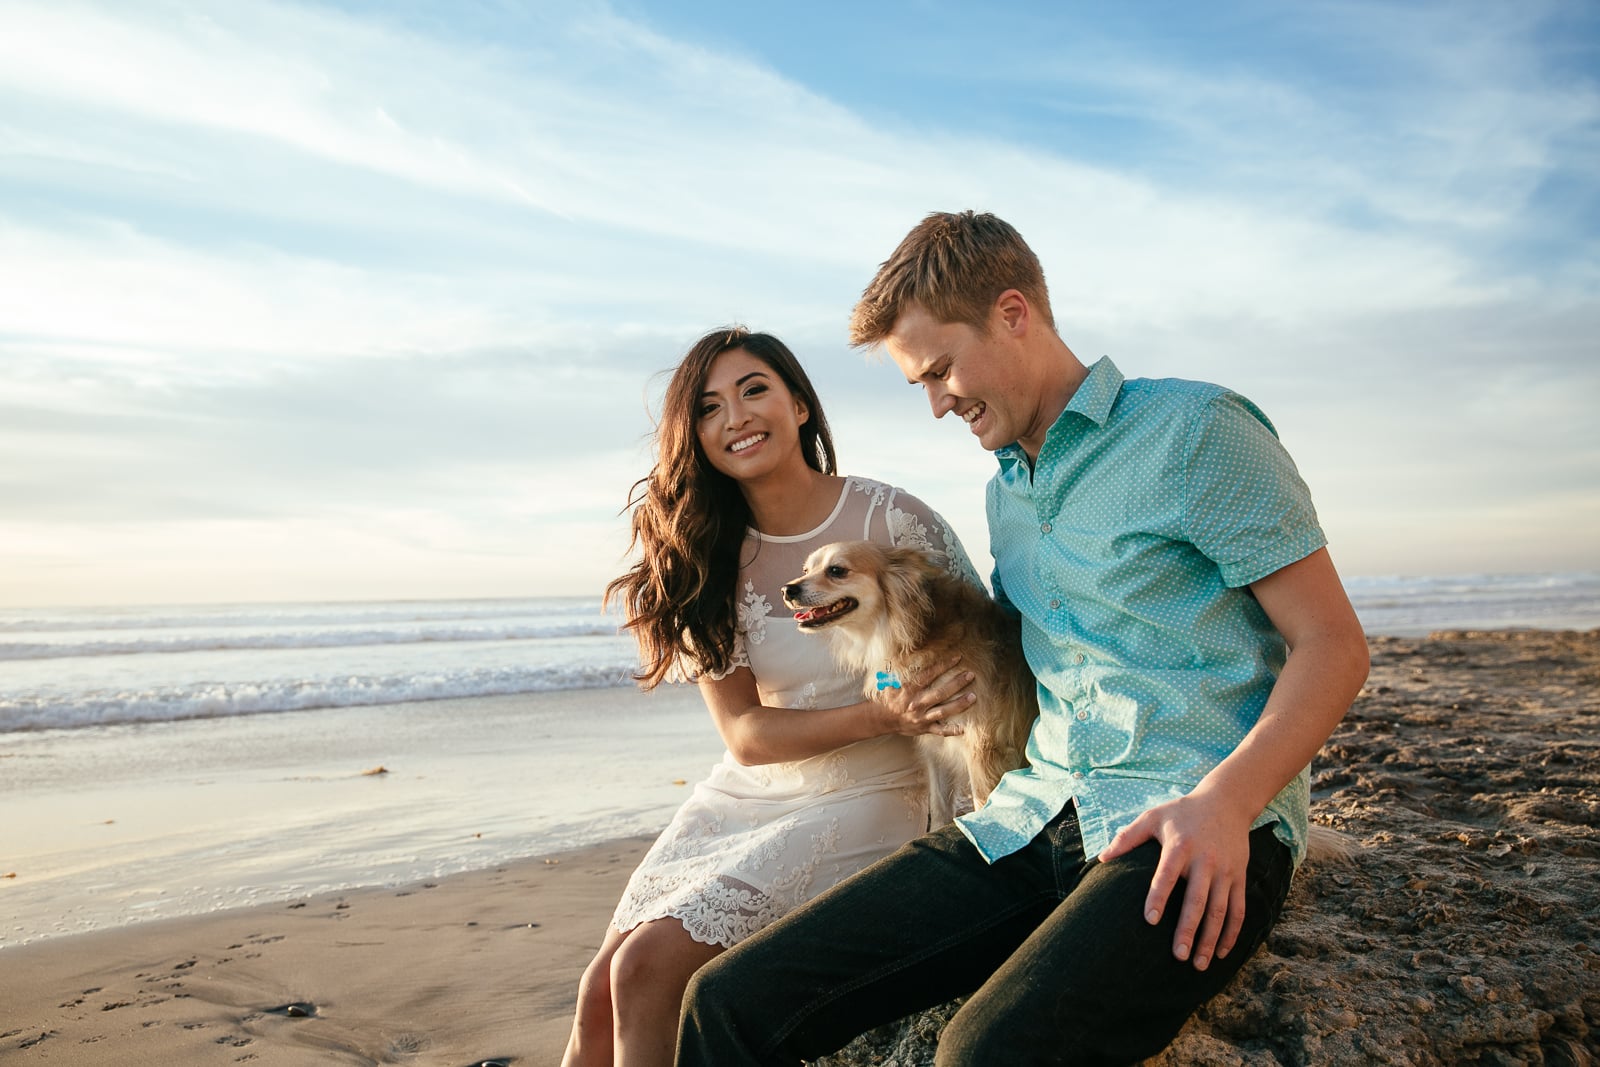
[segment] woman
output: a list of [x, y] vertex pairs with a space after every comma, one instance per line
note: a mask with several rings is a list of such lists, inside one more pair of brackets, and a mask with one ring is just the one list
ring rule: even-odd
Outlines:
[[926, 830], [928, 792], [913, 754], [912, 735], [946, 731], [941, 721], [967, 705], [966, 674], [953, 665], [927, 686], [885, 690], [881, 701], [863, 701], [861, 676], [840, 674], [823, 639], [800, 633], [781, 605], [780, 586], [799, 575], [808, 553], [831, 541], [863, 538], [939, 549], [953, 570], [975, 580], [964, 552], [945, 522], [914, 497], [877, 482], [834, 475], [833, 442], [811, 382], [788, 349], [773, 336], [729, 328], [708, 334], [691, 348], [669, 383], [656, 436], [656, 469], [634, 486], [632, 532], [643, 558], [607, 589], [607, 599], [621, 598], [641, 651], [640, 684], [648, 690], [679, 671], [694, 675], [728, 752], [687, 801], [633, 874], [598, 953], [583, 976], [572, 1035], [563, 1061], [566, 1066], [671, 1064], [683, 992], [692, 973], [713, 956]]

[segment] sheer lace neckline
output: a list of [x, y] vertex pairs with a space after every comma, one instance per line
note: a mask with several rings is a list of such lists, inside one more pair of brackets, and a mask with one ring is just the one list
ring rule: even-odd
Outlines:
[[753, 527], [747, 527], [748, 533], [763, 541], [773, 543], [793, 543], [805, 541], [816, 536], [835, 522], [843, 508], [855, 479], [845, 475], [838, 498], [833, 508], [826, 518], [814, 528], [803, 533], [792, 535], [779, 535], [767, 534]]

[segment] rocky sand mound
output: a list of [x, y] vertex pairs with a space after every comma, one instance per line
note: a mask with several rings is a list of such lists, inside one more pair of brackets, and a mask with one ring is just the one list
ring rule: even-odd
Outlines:
[[[1357, 845], [1350, 860], [1307, 865], [1297, 877], [1283, 921], [1225, 992], [1200, 1012], [1152, 1065], [1513, 1064], [1600, 1064], [1600, 632], [1439, 632], [1424, 639], [1372, 638], [1373, 669], [1366, 688], [1313, 765], [1313, 819], [1351, 835]], [[859, 1039], [818, 1067], [931, 1065], [938, 1029], [956, 1008], [950, 1004]]]

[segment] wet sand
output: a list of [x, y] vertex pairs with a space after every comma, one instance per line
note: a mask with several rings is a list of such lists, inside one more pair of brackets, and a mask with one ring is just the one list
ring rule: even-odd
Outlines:
[[[1372, 639], [1374, 667], [1368, 686], [1314, 766], [1314, 818], [1355, 838], [1353, 859], [1310, 866], [1298, 877], [1284, 921], [1226, 992], [1198, 1015], [1156, 1064], [1600, 1063], [1600, 634], [1513, 631]], [[182, 1063], [463, 1065], [499, 1058], [520, 1065], [556, 1063], [563, 1048], [577, 979], [646, 840], [628, 839], [545, 860], [532, 859], [407, 887], [339, 893], [49, 940], [0, 952], [0, 1062], [86, 1065]], [[933, 1014], [922, 1024], [868, 1037], [831, 1063], [928, 1063]]]
[[10, 947], [57, 936], [371, 886], [398, 886], [658, 831], [697, 780], [720, 758], [723, 748], [696, 689], [672, 685], [644, 695], [629, 687], [480, 697], [0, 735], [0, 874], [17, 874], [0, 882], [0, 961]]
[[52, 939], [0, 952], [0, 1063], [81, 1065], [186, 1064], [326, 1065], [387, 1063], [467, 1065], [497, 1058], [523, 1065], [556, 1063], [565, 1043], [578, 975], [594, 951], [628, 875], [649, 843], [635, 838], [399, 888], [358, 890]]

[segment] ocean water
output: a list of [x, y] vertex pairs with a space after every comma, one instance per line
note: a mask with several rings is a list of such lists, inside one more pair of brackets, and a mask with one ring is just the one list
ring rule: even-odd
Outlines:
[[1368, 635], [1421, 636], [1437, 630], [1530, 628], [1587, 630], [1600, 627], [1600, 572], [1572, 572], [1564, 573], [1494, 575], [1346, 577], [1345, 588]]
[[[360, 886], [402, 884], [658, 829], [722, 750], [693, 686], [669, 686], [645, 697], [632, 690], [635, 645], [593, 597], [0, 611], [0, 946], [105, 927]], [[1346, 584], [1368, 633], [1410, 635], [1441, 629], [1600, 627], [1600, 573], [1558, 575], [1352, 578]]]
[[0, 731], [100, 726], [478, 696], [626, 686], [637, 663], [632, 640], [602, 611], [598, 598], [532, 598], [515, 600], [278, 604], [0, 610]]
[[[0, 731], [90, 729], [120, 724], [389, 704], [452, 698], [628, 686], [637, 663], [633, 641], [592, 597], [489, 600], [0, 610]], [[1525, 627], [1586, 629], [1600, 625], [1600, 573], [1349, 578], [1346, 586], [1366, 630], [1372, 634], [1417, 635], [1440, 629]]]
[[679, 685], [644, 697], [632, 689], [635, 644], [594, 598], [0, 610], [0, 946], [105, 927], [361, 886], [408, 883], [657, 830], [720, 754], [720, 744], [694, 688]]

